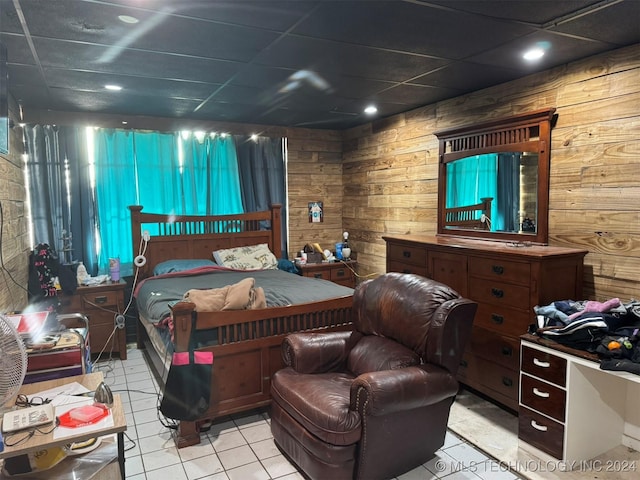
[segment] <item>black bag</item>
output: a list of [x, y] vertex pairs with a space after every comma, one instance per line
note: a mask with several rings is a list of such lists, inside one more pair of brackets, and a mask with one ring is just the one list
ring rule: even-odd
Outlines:
[[189, 348], [187, 352], [174, 353], [160, 404], [160, 410], [165, 417], [176, 420], [195, 421], [209, 408], [211, 388], [211, 374], [213, 362], [213, 352], [205, 352], [195, 351], [194, 347], [193, 336], [195, 332], [195, 317], [191, 332], [192, 338], [189, 343]]

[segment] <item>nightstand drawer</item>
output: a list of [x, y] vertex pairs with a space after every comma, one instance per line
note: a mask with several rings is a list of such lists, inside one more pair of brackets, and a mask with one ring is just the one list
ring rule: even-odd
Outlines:
[[327, 269], [323, 269], [325, 270], [320, 270], [304, 271], [304, 276], [312, 278], [322, 279], [326, 280], [330, 280], [331, 278], [330, 271]]
[[562, 424], [554, 421], [523, 407], [520, 407], [518, 420], [519, 426], [519, 439], [549, 454], [558, 459], [562, 459], [563, 449], [564, 428]]
[[351, 280], [353, 275], [351, 271], [346, 267], [341, 268], [332, 268], [330, 271], [330, 280], [337, 283], [338, 282], [347, 281]]
[[566, 360], [551, 354], [527, 347], [523, 345], [521, 359], [521, 370], [533, 376], [537, 377], [554, 384], [563, 387], [566, 385]]
[[521, 384], [521, 403], [532, 409], [549, 416], [561, 422], [565, 421], [565, 412], [566, 392], [559, 388], [550, 384], [524, 374], [520, 378]]
[[118, 301], [122, 296], [122, 292], [110, 291], [105, 291], [101, 292], [95, 292], [82, 295], [82, 301], [85, 309], [107, 307], [114, 307], [118, 306]]

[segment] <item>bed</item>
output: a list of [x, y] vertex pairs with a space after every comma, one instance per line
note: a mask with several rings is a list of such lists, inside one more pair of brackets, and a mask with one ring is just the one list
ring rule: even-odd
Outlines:
[[470, 228], [475, 229], [490, 230], [491, 205], [493, 198], [488, 197], [486, 198], [481, 198], [481, 202], [477, 204], [451, 208], [447, 208], [445, 212], [445, 217], [444, 226], [449, 227]]
[[[174, 438], [179, 448], [200, 443], [200, 427], [217, 417], [270, 405], [270, 377], [282, 367], [281, 342], [286, 334], [297, 331], [320, 331], [349, 330], [351, 326], [351, 310], [353, 290], [327, 281], [299, 276], [279, 270], [272, 272], [280, 278], [287, 276], [295, 280], [297, 289], [315, 291], [318, 284], [328, 288], [328, 298], [316, 295], [301, 303], [288, 304], [286, 298], [267, 308], [205, 312], [196, 312], [194, 302], [172, 301], [170, 296], [152, 306], [141, 296], [145, 288], [155, 296], [164, 286], [148, 287], [176, 276], [187, 282], [194, 281], [193, 288], [211, 285], [202, 275], [231, 275], [230, 283], [236, 282], [241, 273], [250, 275], [265, 291], [268, 306], [273, 304], [270, 279], [262, 277], [263, 272], [221, 272], [220, 266], [200, 267], [184, 272], [154, 276], [155, 267], [173, 260], [211, 259], [214, 251], [250, 245], [266, 244], [273, 253], [281, 250], [280, 205], [275, 205], [267, 211], [233, 215], [211, 216], [179, 216], [142, 212], [142, 206], [130, 206], [133, 244], [138, 270], [136, 297], [138, 308], [138, 347], [144, 350], [152, 369], [162, 388], [167, 376], [171, 351], [180, 352], [187, 351], [190, 338], [194, 336], [200, 350], [214, 352], [214, 363], [210, 380], [211, 394], [209, 409], [196, 421], [179, 421]], [[168, 341], [168, 333], [155, 324], [173, 324], [173, 339]], [[170, 322], [156, 311], [164, 301], [169, 312]]]

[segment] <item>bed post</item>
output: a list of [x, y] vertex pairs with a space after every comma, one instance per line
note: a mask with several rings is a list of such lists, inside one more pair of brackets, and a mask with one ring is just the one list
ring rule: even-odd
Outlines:
[[[278, 253], [278, 259], [282, 254], [282, 240], [281, 217], [281, 212], [282, 204], [271, 204], [271, 216], [272, 238], [272, 243], [271, 248], [274, 253]], [[287, 253], [287, 259], [288, 257], [288, 251]]]

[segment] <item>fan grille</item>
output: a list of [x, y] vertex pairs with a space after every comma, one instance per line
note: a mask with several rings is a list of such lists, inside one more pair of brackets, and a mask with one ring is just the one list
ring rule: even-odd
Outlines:
[[14, 326], [6, 316], [0, 314], [0, 407], [4, 406], [8, 401], [13, 399], [17, 393], [25, 378], [27, 366], [27, 354], [24, 342]]

